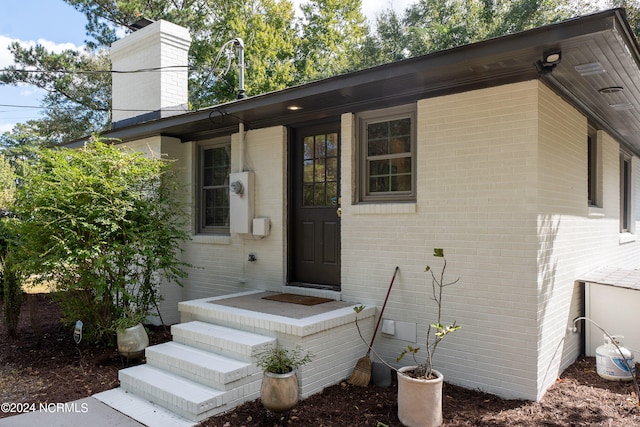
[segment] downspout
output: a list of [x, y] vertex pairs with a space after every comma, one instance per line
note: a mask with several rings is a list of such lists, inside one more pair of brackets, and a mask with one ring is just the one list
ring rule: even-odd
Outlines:
[[245, 150], [246, 152], [245, 145], [245, 131], [244, 122], [240, 121], [238, 125], [238, 134], [239, 132], [238, 141], [239, 141], [238, 145], [238, 149], [239, 153], [238, 154], [239, 162], [238, 167], [239, 165], [238, 172], [244, 172], [246, 163], [245, 160], [246, 155]]

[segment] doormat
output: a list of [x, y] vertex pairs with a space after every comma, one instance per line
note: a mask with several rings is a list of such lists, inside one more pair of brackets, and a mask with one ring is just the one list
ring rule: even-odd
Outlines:
[[275, 301], [296, 304], [300, 305], [311, 306], [333, 301], [335, 300], [328, 298], [324, 298], [309, 296], [292, 294], [286, 293], [262, 297], [262, 299]]

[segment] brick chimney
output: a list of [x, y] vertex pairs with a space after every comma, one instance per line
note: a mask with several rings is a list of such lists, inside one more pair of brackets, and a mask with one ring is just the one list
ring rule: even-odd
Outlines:
[[111, 44], [110, 54], [113, 71], [132, 71], [146, 69], [157, 69], [152, 71], [129, 73], [112, 73], [112, 126], [115, 128], [182, 113], [188, 111], [188, 52], [191, 41], [189, 31], [185, 28], [163, 20], [154, 22], [146, 21], [142, 25], [149, 24]]

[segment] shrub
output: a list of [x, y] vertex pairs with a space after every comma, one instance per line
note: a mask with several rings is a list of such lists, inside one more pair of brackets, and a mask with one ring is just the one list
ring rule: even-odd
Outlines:
[[39, 149], [18, 169], [19, 185], [16, 195], [16, 235], [20, 236], [18, 255], [25, 272], [37, 283], [46, 281], [53, 285], [66, 323], [72, 324], [81, 319], [85, 325], [83, 336], [86, 340], [114, 342], [115, 321], [133, 311], [144, 317], [154, 309], [160, 299], [158, 288], [162, 281], [179, 283], [186, 275], [179, 257], [181, 242], [188, 238], [185, 225], [186, 217], [177, 197], [178, 186], [173, 174], [172, 161], [146, 157], [141, 153], [119, 148], [95, 139], [81, 149]]

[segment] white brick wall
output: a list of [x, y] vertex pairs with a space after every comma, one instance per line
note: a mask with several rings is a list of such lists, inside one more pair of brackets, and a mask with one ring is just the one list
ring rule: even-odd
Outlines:
[[[602, 156], [602, 209], [590, 210], [587, 205], [587, 119], [538, 81], [532, 81], [424, 100], [417, 103], [418, 136], [417, 151], [417, 202], [400, 204], [355, 204], [356, 164], [353, 114], [342, 115], [342, 299], [381, 307], [396, 264], [400, 268], [384, 317], [418, 325], [419, 342], [424, 341], [426, 323], [434, 320], [435, 310], [424, 266], [438, 267], [441, 260], [431, 257], [432, 247], [444, 247], [449, 263], [449, 277], [461, 276], [460, 283], [445, 290], [444, 321], [456, 320], [463, 328], [441, 345], [434, 364], [451, 382], [513, 398], [539, 399], [563, 368], [573, 361], [579, 350], [579, 336], [566, 332], [568, 323], [582, 311], [582, 291], [575, 278], [602, 265], [636, 267], [639, 249], [636, 240], [621, 244], [619, 229], [619, 145], [609, 136], [600, 132]], [[286, 128], [276, 127], [245, 132], [245, 168], [256, 173], [255, 215], [271, 217], [272, 235], [260, 241], [244, 235], [209, 237], [196, 236], [186, 247], [185, 260], [194, 265], [182, 295], [184, 299], [202, 298], [253, 289], [280, 290], [286, 279]], [[391, 362], [407, 343], [379, 336], [376, 340], [377, 350]], [[186, 169], [192, 169], [195, 149], [189, 142], [176, 151]], [[232, 137], [232, 164], [240, 168], [240, 141], [239, 134]], [[640, 162], [634, 158], [636, 189], [640, 188]], [[246, 262], [250, 251], [258, 256], [257, 263]]]
[[[423, 272], [425, 263], [438, 265], [430, 253], [433, 247], [444, 247], [449, 260], [450, 274], [462, 277], [460, 283], [446, 290], [444, 320], [457, 320], [462, 329], [440, 346], [435, 365], [452, 382], [514, 398], [539, 399], [558, 374], [578, 354], [578, 336], [565, 334], [567, 323], [581, 312], [581, 288], [573, 283], [580, 273], [611, 262], [628, 264], [638, 245], [619, 246], [618, 239], [618, 146], [610, 137], [604, 136], [603, 155], [604, 217], [589, 217], [586, 188], [586, 119], [539, 82], [533, 81], [426, 100], [418, 102], [418, 191], [416, 204], [399, 205], [367, 206], [351, 205], [353, 169], [352, 115], [343, 115], [343, 243], [342, 298], [381, 306], [395, 264], [401, 268], [384, 317], [418, 324], [419, 341], [424, 340], [426, 322], [434, 320], [435, 308], [429, 294], [431, 288]], [[391, 361], [407, 343], [381, 337], [376, 345]]]
[[139, 73], [112, 74], [112, 120], [115, 122], [162, 109], [175, 109], [188, 104], [188, 52], [191, 40], [188, 30], [167, 21], [160, 20], [113, 43], [110, 52], [113, 70], [122, 71], [130, 71], [154, 68], [179, 66], [183, 68], [167, 68], [163, 70]]
[[[270, 217], [271, 232], [268, 237], [261, 239], [255, 238], [251, 235], [232, 234], [228, 236], [193, 236], [193, 241], [185, 247], [184, 259], [195, 267], [189, 271], [189, 286], [184, 289], [184, 299], [191, 299], [228, 294], [251, 289], [259, 289], [279, 291], [285, 280], [286, 229], [285, 225], [286, 215], [285, 203], [286, 185], [286, 130], [283, 126], [245, 132], [245, 159], [243, 163], [239, 158], [241, 140], [238, 134], [232, 135], [232, 164], [239, 169], [244, 162], [244, 169], [255, 172], [255, 217]], [[257, 262], [247, 262], [249, 253], [255, 253]], [[195, 164], [195, 149], [191, 149], [191, 163]], [[195, 203], [195, 193], [191, 198]]]

